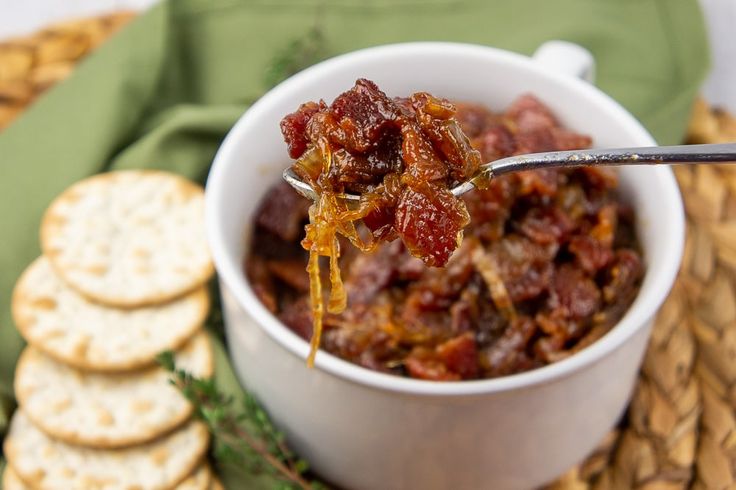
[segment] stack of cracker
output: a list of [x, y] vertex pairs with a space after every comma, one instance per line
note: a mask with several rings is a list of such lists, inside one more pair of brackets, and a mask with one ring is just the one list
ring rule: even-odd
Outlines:
[[202, 328], [210, 305], [206, 284], [214, 272], [204, 234], [203, 190], [199, 186], [173, 174], [156, 171], [124, 171], [98, 175], [73, 185], [52, 202], [41, 223], [41, 256], [28, 267], [16, 284], [12, 304], [15, 323], [28, 344], [16, 367], [15, 392], [19, 405], [3, 447], [9, 464], [2, 479], [5, 490], [26, 489], [93, 490], [112, 489], [179, 489], [206, 490], [220, 487], [205, 460], [209, 439], [205, 425], [192, 418], [193, 407], [168, 380], [168, 374], [155, 363], [156, 356], [167, 349], [175, 352], [177, 365], [201, 378], [213, 375], [213, 355], [209, 339]]

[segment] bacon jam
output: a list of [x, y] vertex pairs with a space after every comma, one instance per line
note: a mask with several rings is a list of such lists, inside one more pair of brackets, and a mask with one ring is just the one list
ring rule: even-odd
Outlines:
[[[309, 253], [308, 271], [314, 327], [308, 364], [312, 365], [321, 337], [324, 303], [319, 272], [319, 256], [329, 257], [330, 294], [327, 311], [336, 315], [345, 311], [347, 299], [338, 264], [340, 253], [339, 234], [363, 252], [373, 251], [379, 243], [400, 238], [411, 254], [430, 266], [444, 266], [462, 239], [462, 230], [470, 221], [464, 203], [450, 192], [449, 187], [473, 176], [481, 162], [480, 153], [474, 149], [454, 118], [455, 108], [449, 102], [420, 91], [405, 99], [390, 99], [370, 80], [359, 79], [353, 88], [340, 95], [328, 106], [324, 101], [302, 104], [297, 111], [281, 120], [281, 128], [290, 156], [296, 160], [292, 167], [296, 174], [316, 190], [318, 198], [309, 210], [309, 222], [302, 245]], [[339, 196], [347, 192], [360, 193], [360, 202], [354, 209]], [[361, 234], [360, 225], [368, 229]]]
[[[643, 273], [631, 209], [616, 198], [617, 174], [602, 168], [524, 171], [495, 178], [484, 188], [455, 199], [448, 189], [473, 175], [480, 163], [520, 153], [589, 148], [590, 138], [563, 128], [550, 110], [532, 95], [524, 95], [499, 114], [475, 104], [453, 104], [425, 93], [391, 100], [370, 81], [360, 79], [353, 88], [331, 103], [307, 103], [282, 120], [282, 128], [296, 172], [319, 191], [320, 199], [313, 205], [282, 182], [272, 188], [257, 210], [253, 243], [244, 267], [252, 288], [265, 306], [298, 334], [339, 357], [377, 371], [430, 380], [458, 380], [496, 377], [532, 369], [564, 358], [602, 337], [623, 315], [637, 293]], [[339, 195], [345, 191], [362, 195], [359, 205], [351, 209]], [[326, 313], [322, 311], [322, 288], [331, 287]], [[321, 255], [330, 267], [319, 269]], [[306, 237], [300, 242], [302, 226], [306, 226]]]

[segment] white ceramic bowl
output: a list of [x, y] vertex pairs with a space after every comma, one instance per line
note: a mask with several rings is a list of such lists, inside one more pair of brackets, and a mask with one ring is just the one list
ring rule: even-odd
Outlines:
[[604, 338], [564, 361], [529, 372], [497, 379], [441, 383], [401, 378], [367, 370], [320, 351], [314, 370], [305, 367], [308, 345], [270, 314], [253, 294], [241, 269], [250, 238], [252, 217], [259, 201], [289, 163], [278, 120], [307, 100], [331, 100], [361, 77], [372, 79], [391, 96], [423, 90], [452, 99], [479, 102], [500, 110], [522, 93], [532, 92], [548, 104], [566, 126], [593, 136], [596, 147], [654, 145], [653, 139], [627, 111], [593, 86], [571, 75], [590, 76], [593, 68], [588, 53], [565, 43], [542, 46], [538, 60], [489, 47], [441, 43], [410, 43], [373, 48], [330, 59], [304, 71], [277, 86], [251, 107], [231, 130], [216, 157], [206, 188], [207, 232], [221, 283], [229, 350], [241, 381], [255, 394], [287, 436], [290, 445], [326, 479], [348, 489], [480, 489], [531, 488], [555, 478], [590, 452], [622, 414], [635, 382], [655, 314], [671, 288], [681, 257], [684, 227], [681, 198], [671, 171], [666, 166], [621, 169], [622, 192], [635, 208], [647, 269], [640, 293], [627, 314]]

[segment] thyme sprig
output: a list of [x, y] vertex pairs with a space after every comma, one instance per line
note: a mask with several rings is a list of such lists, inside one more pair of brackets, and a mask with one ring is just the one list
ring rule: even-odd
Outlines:
[[292, 75], [324, 59], [327, 53], [325, 37], [318, 19], [313, 26], [303, 35], [293, 40], [275, 55], [264, 74], [264, 86], [271, 88]]
[[[174, 353], [164, 352], [158, 356], [158, 363], [171, 374], [171, 381], [194, 406], [196, 415], [205, 422], [213, 439], [213, 455], [220, 464], [233, 466], [253, 474], [267, 474], [273, 477], [276, 490], [327, 490], [326, 486], [305, 476], [309, 468], [308, 463], [294, 454], [285, 443], [283, 434], [275, 428], [266, 412], [253, 395], [245, 391], [239, 405], [234, 398], [219, 391], [213, 380], [198, 378], [186, 371], [176, 367]], [[274, 56], [263, 75], [263, 85], [269, 89], [294, 74], [323, 59], [327, 52], [324, 35], [318, 17], [315, 23], [305, 34], [293, 40]], [[216, 335], [222, 338], [223, 328], [222, 314], [217, 289], [213, 288], [213, 305], [207, 324]], [[245, 102], [253, 103], [259, 97], [254, 97]]]
[[277, 481], [277, 490], [322, 490], [327, 488], [321, 483], [308, 480], [304, 473], [308, 470], [308, 463], [294, 454], [286, 445], [283, 434], [275, 428], [265, 411], [250, 393], [245, 392], [238, 409], [234, 398], [219, 391], [213, 380], [195, 377], [190, 373], [176, 367], [173, 352], [164, 352], [158, 356], [158, 361], [162, 367], [171, 373], [171, 382], [195, 406], [195, 414], [205, 422], [213, 439], [213, 453], [216, 460], [222, 464], [243, 468], [254, 474], [268, 473]]

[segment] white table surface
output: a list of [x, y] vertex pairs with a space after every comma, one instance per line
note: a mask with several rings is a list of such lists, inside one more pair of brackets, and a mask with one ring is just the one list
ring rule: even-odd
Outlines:
[[700, 0], [704, 11], [709, 30], [709, 34], [713, 56], [713, 69], [703, 88], [704, 97], [712, 104], [728, 108], [732, 113], [736, 115], [736, 0]]
[[[153, 4], [156, 0], [0, 0], [0, 39], [14, 35], [31, 32], [51, 22], [70, 18], [94, 15], [125, 9], [141, 10]], [[736, 0], [700, 0], [703, 7], [708, 25], [713, 57], [713, 69], [702, 89], [707, 100], [712, 104], [728, 108], [732, 113], [736, 113]]]
[[141, 10], [153, 4], [156, 0], [0, 0], [0, 39], [16, 35], [32, 32], [52, 22], [79, 17], [99, 15], [120, 10]]

